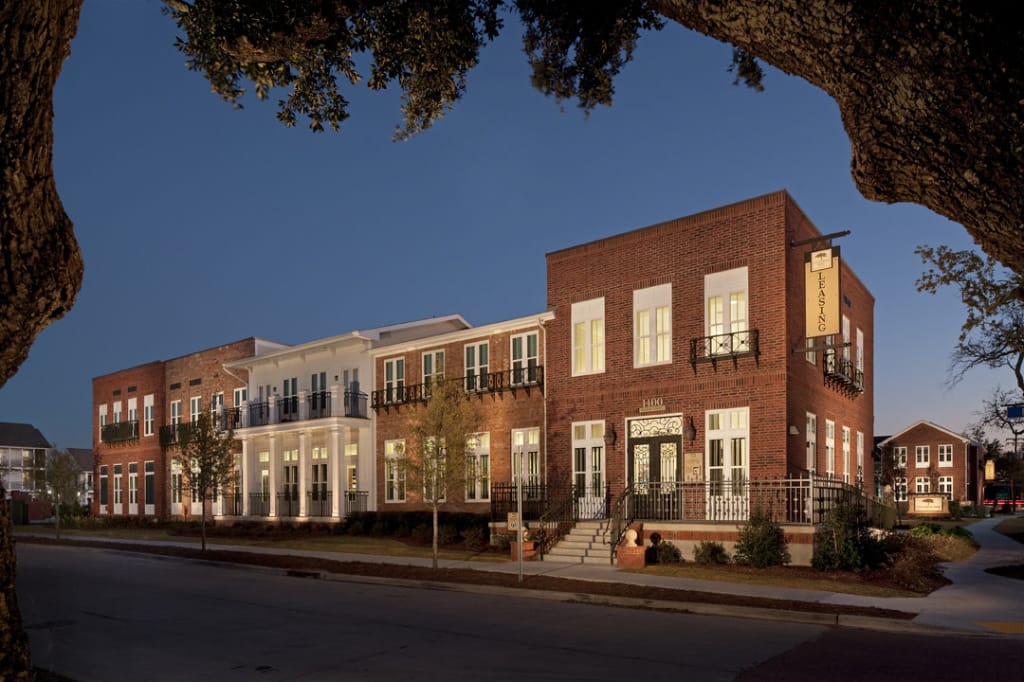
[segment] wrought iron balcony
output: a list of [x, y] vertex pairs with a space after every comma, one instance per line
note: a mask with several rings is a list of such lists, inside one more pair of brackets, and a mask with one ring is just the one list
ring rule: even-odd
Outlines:
[[252, 402], [248, 404], [249, 416], [248, 425], [249, 427], [266, 425], [270, 423], [270, 407], [268, 402]]
[[824, 352], [824, 377], [826, 383], [849, 395], [854, 396], [858, 395], [864, 391], [864, 376], [862, 370], [857, 369], [853, 361], [840, 355], [838, 351], [832, 349]]
[[760, 355], [759, 344], [759, 330], [754, 329], [740, 331], [695, 338], [690, 340], [690, 361], [696, 372], [696, 364], [702, 362], [711, 362], [716, 368], [718, 362], [722, 360], [731, 360], [735, 364], [738, 358], [750, 356], [756, 357]]
[[317, 487], [315, 484], [313, 489], [307, 492], [307, 516], [326, 517], [331, 516], [332, 512], [332, 491], [327, 490], [323, 487]]
[[192, 428], [192, 424], [188, 423], [177, 423], [160, 427], [159, 440], [161, 446], [173, 446], [181, 443], [188, 434]]
[[242, 427], [241, 408], [237, 407], [233, 407], [231, 408], [224, 408], [221, 417], [221, 424], [224, 429], [235, 430]]
[[298, 396], [287, 396], [289, 397], [278, 398], [276, 403], [278, 420], [280, 422], [297, 421], [299, 418], [299, 405]]
[[[461, 377], [451, 380], [460, 382], [466, 392], [479, 394], [492, 393], [500, 393], [506, 391], [529, 390], [543, 387], [544, 377], [544, 367], [539, 365]], [[400, 384], [387, 388], [373, 391], [371, 405], [374, 410], [385, 409], [405, 403], [423, 402], [429, 399], [431, 392], [431, 382], [409, 385]]]
[[134, 441], [138, 439], [138, 420], [129, 420], [131, 421], [118, 422], [104, 425], [101, 430], [101, 441], [110, 444], [124, 443]]

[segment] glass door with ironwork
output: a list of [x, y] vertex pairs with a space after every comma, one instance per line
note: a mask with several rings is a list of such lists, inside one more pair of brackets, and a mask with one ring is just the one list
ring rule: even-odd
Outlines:
[[680, 520], [682, 490], [678, 483], [681, 479], [681, 438], [677, 435], [633, 439], [629, 441], [628, 467], [633, 490], [632, 516], [637, 519]]

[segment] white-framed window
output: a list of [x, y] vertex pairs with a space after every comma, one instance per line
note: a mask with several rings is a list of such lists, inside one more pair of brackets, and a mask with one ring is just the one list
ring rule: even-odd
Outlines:
[[895, 467], [899, 469], [906, 469], [908, 462], [908, 454], [906, 446], [893, 446], [893, 455]]
[[127, 403], [128, 409], [128, 422], [137, 424], [138, 420], [137, 398], [133, 397], [128, 399]]
[[953, 466], [953, 444], [940, 444], [938, 447], [938, 466], [944, 468], [949, 468]]
[[[310, 497], [313, 502], [320, 502], [325, 503], [328, 499], [329, 486], [328, 481], [328, 457], [327, 448], [323, 446], [315, 446], [311, 448], [310, 456], [311, 462], [311, 476]], [[325, 508], [317, 509], [319, 513], [314, 515], [324, 515]]]
[[857, 483], [863, 483], [864, 479], [864, 434], [860, 431], [856, 431], [856, 449]]
[[439, 381], [443, 380], [445, 367], [445, 350], [435, 350], [426, 352], [422, 354], [422, 382], [426, 388]]
[[192, 396], [190, 399], [190, 422], [194, 423], [197, 422], [202, 409], [201, 406], [202, 401], [201, 396]]
[[851, 463], [851, 429], [844, 425], [841, 432], [842, 436], [842, 448], [843, 468], [842, 473], [844, 482], [849, 483], [851, 479], [850, 465]]
[[572, 422], [573, 442], [573, 476], [574, 494], [579, 497], [578, 506], [590, 505], [594, 501], [603, 500], [605, 496], [605, 421], [593, 421], [589, 422]]
[[404, 398], [405, 366], [405, 360], [401, 357], [384, 360], [384, 380], [385, 402], [389, 403], [402, 402]]
[[929, 477], [915, 477], [915, 493], [930, 493], [930, 481]]
[[825, 464], [826, 470], [826, 475], [831, 478], [835, 475], [835, 423], [831, 420], [825, 420], [825, 454], [826, 460]]
[[138, 505], [138, 467], [136, 462], [130, 462], [128, 465], [128, 486], [129, 498], [128, 503], [131, 505]]
[[247, 387], [242, 387], [233, 389], [233, 407], [239, 407], [242, 403], [247, 401]]
[[101, 512], [105, 512], [109, 501], [108, 476], [108, 465], [101, 465], [99, 468], [99, 503], [101, 507]]
[[423, 479], [423, 501], [428, 502], [446, 502], [447, 489], [446, 452], [446, 444], [443, 439], [439, 445], [434, 437], [428, 437], [420, 446], [426, 449], [421, 460]]
[[155, 461], [144, 461], [144, 501], [147, 507], [146, 512], [148, 514], [154, 513], [155, 497]]
[[848, 317], [844, 315], [841, 319], [842, 323], [842, 339], [843, 343], [842, 354], [844, 360], [849, 361], [851, 357], [851, 336], [850, 321]]
[[113, 464], [113, 483], [114, 487], [113, 494], [113, 501], [115, 505], [120, 505], [122, 502], [122, 497], [123, 493], [122, 489], [123, 469], [121, 464]]
[[391, 503], [398, 502], [404, 502], [406, 498], [405, 447], [405, 439], [385, 440], [384, 446], [385, 468], [385, 502]]
[[815, 342], [814, 338], [806, 338], [805, 341], [805, 360], [810, 363], [816, 365], [817, 358], [817, 354], [815, 350], [811, 350], [815, 347]]
[[746, 352], [750, 350], [747, 313], [748, 270], [746, 266], [716, 273], [705, 275], [704, 282], [705, 304], [705, 331], [709, 339], [707, 349], [708, 355], [715, 355]]
[[154, 435], [155, 429], [155, 413], [154, 394], [149, 394], [144, 396], [144, 428], [143, 430], [144, 436], [150, 436]]
[[923, 446], [919, 445], [915, 447], [915, 464], [917, 468], [928, 468], [930, 461], [930, 446], [925, 445]]
[[465, 391], [482, 391], [488, 389], [489, 357], [489, 343], [484, 341], [464, 345], [465, 369]]
[[490, 435], [487, 431], [470, 435], [467, 439], [466, 460], [467, 469], [465, 497], [466, 501], [490, 501]]
[[535, 331], [523, 334], [513, 335], [510, 340], [511, 357], [512, 361], [511, 366], [512, 371], [511, 382], [514, 385], [530, 384], [537, 383], [540, 379], [538, 374], [539, 358], [539, 334]]
[[122, 414], [122, 405], [121, 401], [116, 401], [112, 403], [113, 409], [113, 423], [117, 424], [121, 422]]
[[528, 488], [523, 496], [528, 498], [540, 493], [539, 486], [542, 482], [541, 475], [541, 460], [539, 428], [514, 429], [511, 433], [511, 458], [512, 484], [517, 483], [520, 473], [520, 467], [523, 471], [523, 485]]
[[180, 399], [171, 401], [170, 406], [170, 425], [176, 425], [181, 423], [182, 409], [182, 401]]
[[99, 431], [97, 440], [102, 442], [102, 435], [103, 427], [107, 424], [108, 412], [108, 408], [107, 404], [100, 404], [99, 407]]
[[572, 304], [571, 311], [572, 339], [572, 376], [605, 372], [605, 355], [604, 304], [606, 300], [602, 297]]
[[671, 318], [672, 288], [670, 283], [633, 291], [634, 353], [634, 367], [641, 367], [650, 365], [670, 363], [672, 358], [672, 322]]
[[216, 416], [222, 412], [224, 405], [224, 392], [216, 392], [211, 395], [211, 413]]
[[894, 479], [894, 488], [893, 492], [895, 501], [900, 502], [905, 502], [908, 498], [908, 479], [905, 477], [898, 477]]
[[944, 494], [951, 499], [953, 495], [953, 476], [940, 476], [938, 479], [938, 491], [940, 494]]
[[712, 497], [747, 497], [746, 483], [749, 479], [749, 407], [707, 411], [706, 416], [706, 450], [709, 493]]
[[172, 504], [181, 504], [182, 500], [182, 467], [180, 461], [174, 460], [171, 466], [171, 500]]
[[816, 471], [816, 449], [817, 443], [816, 439], [817, 423], [816, 415], [808, 412], [806, 415], [806, 467], [808, 471], [812, 473]]
[[864, 336], [863, 332], [860, 328], [856, 328], [856, 369], [863, 373], [864, 370]]

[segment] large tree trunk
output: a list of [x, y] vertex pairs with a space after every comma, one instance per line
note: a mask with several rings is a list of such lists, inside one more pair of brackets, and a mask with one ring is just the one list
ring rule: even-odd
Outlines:
[[27, 356], [33, 340], [48, 324], [62, 316], [72, 305], [82, 282], [83, 264], [70, 219], [65, 214], [57, 192], [52, 165], [53, 130], [53, 90], [76, 30], [82, 0], [19, 0], [0, 3], [0, 387], [7, 382]]
[[654, 6], [663, 16], [712, 37], [743, 48], [786, 73], [802, 77], [835, 98], [851, 142], [853, 178], [864, 197], [877, 201], [918, 203], [963, 225], [986, 252], [1017, 272], [1024, 274], [1024, 194], [1020, 186], [1024, 143], [1024, 123], [1020, 101], [1024, 86], [1024, 33], [1013, 3], [934, 2], [930, 3], [779, 0], [654, 0]]
[[16, 562], [10, 506], [1, 480], [0, 483], [0, 680], [31, 680], [31, 672], [29, 642], [23, 629], [15, 592], [15, 578]]

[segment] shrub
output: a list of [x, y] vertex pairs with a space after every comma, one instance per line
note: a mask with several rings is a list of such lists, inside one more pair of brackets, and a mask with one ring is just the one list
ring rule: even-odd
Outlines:
[[483, 529], [477, 526], [473, 526], [464, 530], [461, 535], [463, 543], [468, 549], [477, 550], [483, 549], [487, 544], [486, 535]]
[[938, 566], [938, 559], [925, 542], [908, 534], [907, 536], [893, 536], [887, 540], [887, 550], [890, 554], [888, 572], [893, 582], [898, 586], [914, 592], [925, 593], [931, 589], [934, 582], [942, 576]]
[[[454, 525], [448, 524], [439, 524], [437, 536], [439, 546], [445, 546], [453, 544], [459, 540], [459, 534]], [[432, 526], [430, 540], [432, 543], [433, 535]]]
[[506, 534], [495, 535], [492, 539], [494, 547], [500, 552], [506, 552], [510, 551], [511, 541], [511, 537]]
[[711, 541], [702, 541], [693, 548], [694, 561], [703, 565], [710, 565], [729, 564], [730, 558], [722, 543]]
[[651, 547], [655, 550], [653, 563], [662, 564], [682, 563], [683, 561], [681, 550], [671, 542], [667, 541], [662, 541]]
[[749, 521], [741, 528], [736, 546], [734, 560], [738, 564], [762, 568], [770, 566], [787, 564], [790, 560], [788, 545], [781, 527], [763, 512], [757, 511], [752, 513]]
[[411, 539], [416, 542], [426, 544], [432, 543], [433, 537], [433, 531], [432, 526], [424, 523], [421, 523], [414, 527], [411, 533]]
[[814, 541], [814, 550], [811, 564], [814, 569], [821, 571], [844, 570], [856, 571], [877, 566], [884, 562], [885, 556], [878, 541], [872, 536], [865, 511], [861, 508], [843, 505], [832, 509], [827, 516], [825, 521], [816, 531]]

